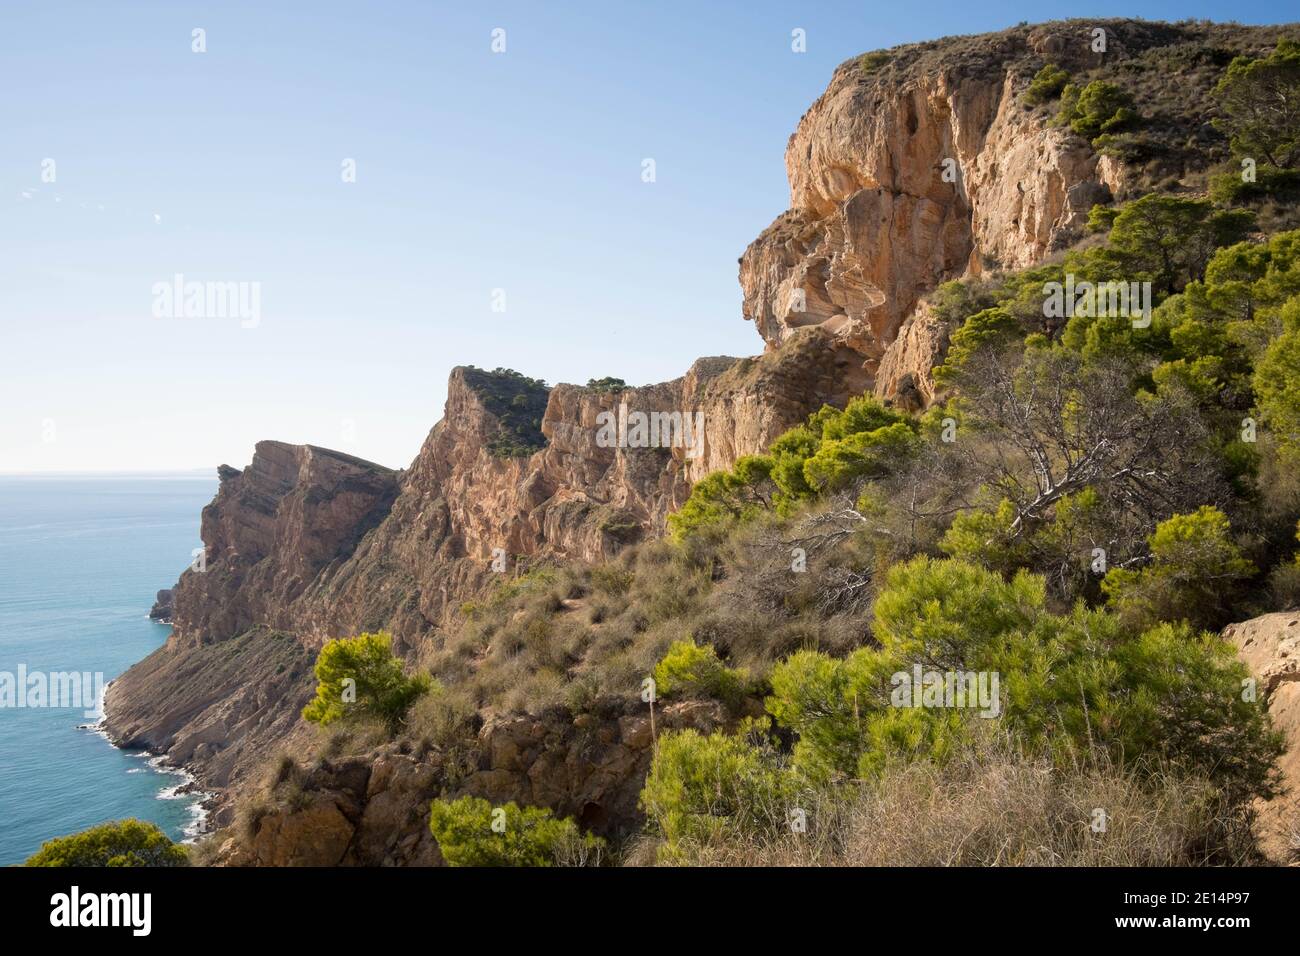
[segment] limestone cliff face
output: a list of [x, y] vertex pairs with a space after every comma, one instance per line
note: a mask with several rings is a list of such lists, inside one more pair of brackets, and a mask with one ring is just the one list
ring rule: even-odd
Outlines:
[[935, 401], [937, 390], [932, 370], [942, 362], [947, 350], [951, 330], [946, 327], [925, 301], [920, 301], [911, 316], [904, 322], [895, 339], [884, 352], [875, 377], [874, 394], [910, 412], [923, 410]]
[[[945, 342], [931, 322], [912, 318], [921, 299], [941, 282], [998, 268], [1030, 267], [1079, 238], [1091, 206], [1128, 190], [1128, 171], [1116, 160], [1098, 155], [1085, 140], [1050, 122], [1052, 112], [1023, 105], [1021, 98], [1033, 73], [1047, 61], [1078, 72], [1172, 41], [1171, 27], [1127, 21], [1073, 22], [1013, 29], [999, 34], [907, 46], [890, 52], [888, 63], [867, 72], [855, 58], [836, 69], [828, 88], [801, 119], [785, 151], [792, 206], [749, 246], [739, 264], [745, 311], [770, 349], [778, 346], [797, 329], [815, 325], [832, 332], [837, 342], [855, 351], [881, 397], [893, 397], [905, 375], [927, 401], [933, 397], [928, 364]], [[1107, 30], [1107, 53], [1093, 53], [1087, 37], [1098, 26]]]
[[258, 443], [251, 464], [241, 472], [226, 465], [219, 469], [220, 484], [215, 500], [204, 509], [201, 525], [204, 554], [172, 589], [174, 641], [201, 642], [228, 638], [261, 624], [292, 630], [298, 621], [291, 609], [317, 576], [350, 555], [362, 537], [386, 516], [398, 492], [398, 473], [366, 461], [320, 448], [265, 441]]
[[[851, 361], [821, 330], [809, 330], [782, 349], [757, 359], [701, 358], [680, 380], [612, 392], [561, 384], [549, 390], [538, 438], [544, 446], [529, 456], [500, 456], [490, 447], [501, 423], [461, 368], [452, 372], [445, 412], [409, 469], [400, 473], [335, 452], [274, 442], [259, 443], [251, 465], [241, 471], [223, 465], [218, 495], [202, 514], [206, 566], [185, 571], [173, 592], [174, 645], [226, 640], [258, 625], [292, 633], [310, 647], [338, 634], [385, 627], [409, 647], [488, 579], [494, 555], [503, 553], [510, 571], [520, 557], [599, 561], [635, 539], [662, 534], [667, 514], [683, 502], [693, 482], [747, 454], [762, 452], [773, 439], [825, 403], [841, 403], [864, 386]], [[600, 438], [601, 413], [616, 415], [633, 412], [689, 415], [704, 428], [691, 447], [605, 447]]]

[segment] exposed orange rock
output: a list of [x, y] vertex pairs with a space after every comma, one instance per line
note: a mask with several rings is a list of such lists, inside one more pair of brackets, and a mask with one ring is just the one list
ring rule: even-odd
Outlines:
[[1258, 829], [1262, 850], [1277, 863], [1300, 863], [1300, 611], [1268, 614], [1228, 626], [1222, 635], [1234, 644], [1240, 657], [1257, 680], [1258, 699], [1267, 707], [1275, 727], [1286, 735], [1286, 750], [1278, 762], [1283, 790], [1279, 796], [1259, 804]]
[[[899, 54], [900, 62], [867, 75], [854, 59], [837, 68], [829, 87], [802, 118], [785, 151], [792, 206], [746, 250], [739, 267], [745, 313], [772, 349], [797, 329], [816, 324], [834, 333], [837, 341], [859, 353], [865, 370], [875, 376], [899, 330], [924, 296], [941, 282], [993, 268], [1017, 268], [1033, 264], [1079, 237], [1091, 205], [1109, 200], [1111, 191], [1088, 144], [1019, 101], [1025, 87], [1023, 59], [1050, 45], [1062, 54], [1086, 44], [1063, 42], [1059, 26], [992, 36], [978, 58], [927, 59], [915, 47]], [[929, 369], [909, 369], [917, 380]]]

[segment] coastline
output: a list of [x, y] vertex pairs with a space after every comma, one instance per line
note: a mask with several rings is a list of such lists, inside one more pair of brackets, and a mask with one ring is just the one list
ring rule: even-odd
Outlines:
[[[200, 784], [195, 770], [174, 762], [166, 755], [144, 747], [128, 746], [117, 739], [109, 728], [106, 701], [107, 690], [115, 681], [107, 681], [98, 702], [99, 717], [94, 723], [78, 724], [76, 729], [89, 731], [130, 757], [141, 759], [147, 764], [148, 770], [161, 775], [181, 777], [180, 783], [160, 788], [155, 795], [156, 800], [190, 800], [186, 810], [191, 819], [181, 829], [182, 839], [177, 842], [192, 844], [212, 830], [212, 817], [219, 795], [214, 791], [206, 789]], [[127, 773], [137, 772], [129, 769]]]

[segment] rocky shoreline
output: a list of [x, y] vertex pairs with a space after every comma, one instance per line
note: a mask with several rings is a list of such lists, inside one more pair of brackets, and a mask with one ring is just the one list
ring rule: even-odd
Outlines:
[[111, 683], [105, 693], [103, 730], [117, 747], [150, 752], [193, 775], [199, 789], [214, 795], [207, 802], [212, 826], [224, 826], [232, 820], [231, 787], [251, 775], [288, 742], [313, 687], [311, 674], [312, 658], [300, 644], [283, 634], [265, 629], [257, 629], [230, 641], [196, 647], [182, 647], [174, 633], [165, 644]]
[[157, 795], [157, 799], [173, 799], [193, 797], [192, 815], [194, 821], [184, 828], [185, 842], [191, 842], [205, 835], [213, 830], [214, 811], [220, 806], [221, 795], [204, 787], [200, 780], [201, 769], [184, 765], [171, 760], [166, 754], [146, 747], [132, 746], [114, 734], [110, 728], [107, 701], [107, 688], [114, 682], [110, 681], [105, 690], [105, 699], [101, 705], [103, 713], [101, 718], [95, 725], [85, 725], [85, 729], [96, 733], [112, 746], [126, 753], [142, 758], [151, 769], [159, 773], [182, 777], [182, 782], [173, 787], [161, 789]]

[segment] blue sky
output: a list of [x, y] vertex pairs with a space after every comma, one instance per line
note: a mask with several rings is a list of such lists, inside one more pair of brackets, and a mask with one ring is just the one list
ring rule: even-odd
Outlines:
[[[864, 50], [1069, 16], [1201, 17], [1263, 23], [1295, 19], [1294, 9], [1274, 2], [978, 3], [457, 3], [58, 2], [6, 4], [0, 52], [0, 471], [205, 468], [247, 464], [255, 441], [266, 437], [336, 447], [395, 467], [407, 465], [442, 410], [447, 373], [454, 365], [508, 366], [553, 383], [613, 375], [638, 385], [677, 377], [700, 355], [757, 353], [762, 341], [741, 316], [736, 257], [789, 202], [782, 157], [786, 140], [837, 64]], [[258, 283], [261, 310], [255, 328], [234, 318], [155, 318], [153, 286], [180, 273], [191, 281]], [[806, 30], [807, 53], [790, 51], [794, 28]], [[207, 53], [192, 52], [193, 29], [205, 30]], [[505, 29], [505, 53], [490, 49], [495, 28]], [[645, 158], [655, 160], [656, 182], [641, 181]], [[54, 159], [55, 182], [41, 180], [44, 160]], [[342, 181], [346, 159], [356, 162], [356, 182]], [[496, 289], [505, 290], [505, 312], [492, 310]]]

